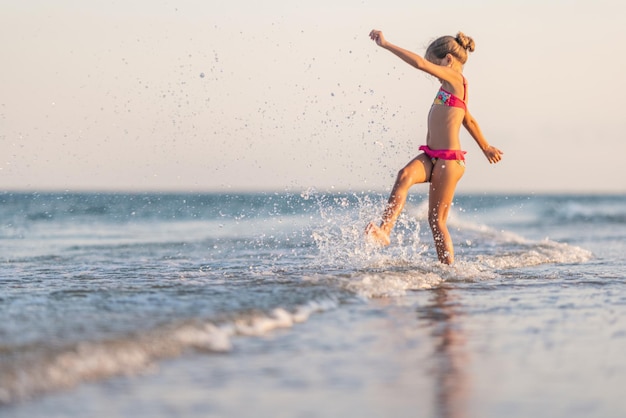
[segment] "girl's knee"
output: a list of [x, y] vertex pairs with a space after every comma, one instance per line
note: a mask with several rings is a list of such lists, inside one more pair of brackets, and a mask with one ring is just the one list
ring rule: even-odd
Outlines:
[[404, 167], [398, 172], [397, 177], [397, 183], [399, 183], [407, 185], [411, 185], [412, 183], [412, 173], [410, 169], [406, 167]]

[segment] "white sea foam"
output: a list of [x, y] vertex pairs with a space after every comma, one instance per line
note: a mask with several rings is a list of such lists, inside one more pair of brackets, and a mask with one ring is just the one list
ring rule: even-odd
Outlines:
[[481, 255], [477, 256], [478, 262], [491, 268], [498, 269], [509, 269], [535, 266], [545, 264], [556, 264], [579, 263], [587, 261], [592, 257], [592, 253], [582, 248], [552, 241], [546, 239], [543, 241], [526, 243], [526, 245], [519, 250], [497, 255]]
[[543, 264], [561, 264], [585, 262], [592, 258], [592, 253], [585, 249], [565, 243], [557, 242], [549, 239], [539, 240], [531, 240], [509, 231], [497, 230], [487, 226], [459, 220], [455, 218], [453, 225], [466, 234], [470, 233], [475, 235], [484, 242], [489, 251], [476, 255], [476, 262], [486, 267], [494, 269], [509, 269], [536, 266]]
[[434, 273], [424, 273], [417, 271], [411, 272], [408, 271], [404, 272], [394, 272], [366, 273], [362, 275], [354, 277], [345, 283], [345, 288], [352, 291], [358, 295], [365, 298], [375, 298], [403, 296], [409, 291], [421, 290], [434, 288], [440, 286], [444, 280], [441, 276]]

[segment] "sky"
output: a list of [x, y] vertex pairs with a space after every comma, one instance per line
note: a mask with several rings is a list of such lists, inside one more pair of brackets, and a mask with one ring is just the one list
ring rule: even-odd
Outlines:
[[156, 1], [152, 0], [0, 0], [0, 190], [139, 191], [389, 191], [398, 170], [415, 156], [426, 137], [426, 117], [439, 83], [379, 48], [367, 36], [372, 28], [381, 29], [389, 41], [422, 55], [430, 40], [462, 30], [477, 44], [463, 71], [469, 82], [469, 107], [490, 143], [505, 152], [502, 162], [491, 166], [468, 134], [461, 133], [463, 148], [468, 151], [466, 173], [456, 190], [467, 193], [626, 193], [626, 119], [622, 103], [626, 94], [626, 59], [623, 29], [626, 3], [615, 0], [460, 0], [421, 2], [402, 0], [305, 0]]

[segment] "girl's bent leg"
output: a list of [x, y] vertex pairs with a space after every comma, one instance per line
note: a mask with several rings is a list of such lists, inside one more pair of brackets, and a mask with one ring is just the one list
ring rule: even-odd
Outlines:
[[429, 215], [428, 213], [429, 224], [431, 228], [439, 261], [445, 264], [452, 264], [454, 261], [454, 253], [453, 244], [446, 223], [457, 183], [463, 175], [465, 170], [465, 166], [462, 162], [453, 160], [438, 160], [433, 168], [429, 196]]
[[405, 204], [409, 188], [415, 184], [425, 182], [430, 178], [433, 165], [429, 158], [425, 154], [421, 154], [407, 164], [398, 174], [387, 204], [386, 208], [383, 213], [381, 225], [377, 226], [373, 221], [366, 227], [366, 234], [375, 242], [380, 245], [389, 245], [390, 241], [390, 233]]

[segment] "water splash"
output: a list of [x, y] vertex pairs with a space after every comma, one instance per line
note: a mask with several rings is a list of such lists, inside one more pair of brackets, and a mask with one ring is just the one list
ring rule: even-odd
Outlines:
[[404, 215], [400, 217], [397, 223], [390, 247], [382, 248], [366, 240], [365, 229], [368, 223], [380, 219], [385, 203], [382, 197], [362, 194], [349, 196], [317, 196], [318, 208], [321, 220], [320, 224], [312, 233], [312, 237], [319, 252], [319, 263], [325, 266], [334, 268], [355, 269], [379, 268], [397, 266], [402, 266], [420, 261], [421, 255], [427, 247], [420, 240], [420, 225], [417, 219]]

